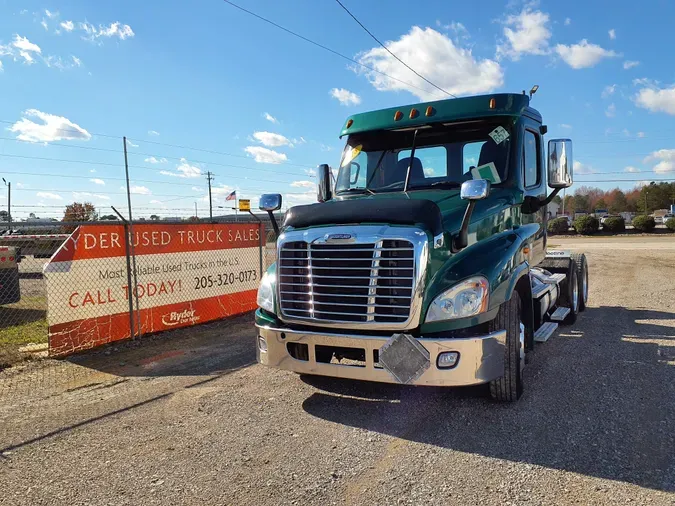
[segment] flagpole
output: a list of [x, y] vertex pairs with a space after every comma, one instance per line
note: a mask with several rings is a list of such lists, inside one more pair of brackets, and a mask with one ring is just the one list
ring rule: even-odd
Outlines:
[[235, 192], [235, 221], [238, 222], [238, 196]]

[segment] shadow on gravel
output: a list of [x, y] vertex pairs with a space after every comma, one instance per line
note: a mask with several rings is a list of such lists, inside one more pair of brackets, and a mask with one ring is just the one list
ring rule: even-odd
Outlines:
[[303, 407], [307, 413], [322, 419], [439, 447], [625, 482], [675, 493], [675, 435], [672, 427], [675, 416], [675, 348], [675, 314], [648, 310], [629, 310], [618, 307], [588, 308], [573, 327], [562, 327], [557, 336], [537, 348], [533, 362], [526, 369], [526, 393], [517, 404], [497, 404], [488, 399], [483, 388], [446, 389], [389, 385], [303, 376], [304, 381], [328, 392], [316, 392], [304, 401]]
[[255, 338], [255, 331], [250, 314], [198, 326], [168, 331], [143, 337], [137, 340], [114, 343], [98, 349], [92, 350], [68, 357], [64, 360], [84, 367], [119, 376], [142, 376], [146, 377], [167, 376], [194, 376], [215, 374], [215, 377], [256, 363]]

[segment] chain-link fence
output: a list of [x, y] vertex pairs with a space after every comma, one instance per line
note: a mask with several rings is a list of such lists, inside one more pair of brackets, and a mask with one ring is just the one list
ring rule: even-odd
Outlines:
[[77, 224], [62, 225], [40, 233], [18, 223], [11, 232], [0, 235], [0, 369], [16, 362], [29, 353], [43, 352], [55, 356], [67, 354], [111, 342], [169, 329], [211, 321], [254, 309], [258, 282], [266, 269], [276, 259], [275, 235], [269, 222], [264, 223], [257, 217], [239, 217], [237, 222], [201, 223], [138, 222], [131, 225], [112, 221], [85, 223], [71, 235]]

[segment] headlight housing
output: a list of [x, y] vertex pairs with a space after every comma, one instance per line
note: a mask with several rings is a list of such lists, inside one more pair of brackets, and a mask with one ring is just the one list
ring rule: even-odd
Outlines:
[[274, 291], [275, 275], [271, 273], [271, 275], [266, 272], [263, 276], [257, 292], [257, 305], [262, 308], [270, 312], [274, 312]]
[[426, 318], [426, 322], [431, 322], [469, 317], [474, 316], [487, 311], [489, 299], [489, 284], [486, 278], [480, 276], [476, 276], [465, 280], [445, 291], [435, 298], [428, 310]]

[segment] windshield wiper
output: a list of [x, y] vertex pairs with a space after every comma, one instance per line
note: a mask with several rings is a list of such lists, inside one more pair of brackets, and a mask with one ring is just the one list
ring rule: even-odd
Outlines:
[[418, 132], [418, 128], [414, 132], [408, 168], [407, 168], [404, 186], [402, 191], [405, 193], [407, 191], [409, 183], [411, 170], [412, 169], [412, 165], [414, 161], [414, 157], [416, 148], [416, 140]]
[[376, 193], [374, 192], [368, 188], [352, 187], [350, 188], [343, 189], [336, 192], [338, 194], [354, 192], [354, 193], [358, 192], [359, 193], [367, 193], [372, 194]]
[[410, 188], [411, 189], [435, 188], [439, 187], [450, 188], [460, 188], [462, 184], [454, 181], [438, 181], [432, 183], [426, 184], [416, 185]]

